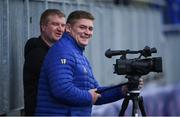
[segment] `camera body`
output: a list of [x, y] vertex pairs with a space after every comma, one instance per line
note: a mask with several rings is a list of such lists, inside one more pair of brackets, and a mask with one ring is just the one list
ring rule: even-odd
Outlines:
[[139, 75], [137, 76], [145, 75], [152, 71], [153, 72], [162, 72], [162, 58], [160, 57], [154, 57], [154, 58], [138, 59], [116, 59], [116, 64], [114, 64], [114, 73], [118, 74], [119, 75]]

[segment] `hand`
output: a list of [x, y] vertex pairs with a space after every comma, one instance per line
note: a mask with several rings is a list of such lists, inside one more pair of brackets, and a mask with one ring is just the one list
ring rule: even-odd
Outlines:
[[144, 83], [142, 78], [139, 78], [139, 82], [138, 89], [141, 89], [142, 88]]
[[89, 92], [91, 94], [93, 103], [94, 105], [96, 103], [97, 99], [101, 97], [101, 95], [97, 93], [96, 94], [97, 89], [90, 89]]

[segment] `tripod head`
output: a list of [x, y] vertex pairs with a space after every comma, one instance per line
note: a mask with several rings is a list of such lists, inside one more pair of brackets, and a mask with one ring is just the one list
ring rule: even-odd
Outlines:
[[126, 76], [124, 77], [128, 79], [128, 87], [129, 93], [138, 93], [138, 96], [140, 94], [139, 81], [140, 76], [127, 76], [129, 75]]

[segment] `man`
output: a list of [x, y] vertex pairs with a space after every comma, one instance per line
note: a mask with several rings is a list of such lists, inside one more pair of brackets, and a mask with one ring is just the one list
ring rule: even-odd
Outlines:
[[[36, 115], [46, 115], [50, 116], [54, 115], [63, 116], [87, 116], [91, 115], [92, 104], [103, 104], [116, 101], [124, 97], [127, 90], [127, 86], [123, 87], [119, 86], [113, 87], [99, 87], [99, 86], [93, 75], [91, 67], [87, 59], [84, 55], [83, 52], [93, 34], [93, 25], [94, 17], [88, 12], [79, 10], [71, 13], [68, 17], [66, 25], [66, 31], [63, 35], [61, 39], [55, 44], [53, 46], [49, 51], [45, 59], [42, 67], [39, 81], [38, 96], [37, 102]], [[100, 94], [95, 91], [106, 90]]]
[[44, 58], [47, 52], [52, 45], [61, 38], [62, 35], [65, 29], [65, 15], [60, 11], [56, 9], [48, 9], [42, 13], [40, 20], [40, 29], [41, 33], [39, 37], [37, 38], [32, 38], [28, 40], [25, 46], [24, 55], [25, 59], [23, 71], [24, 92], [24, 97], [25, 115], [29, 116], [34, 115], [36, 104], [37, 92], [38, 82], [41, 66]]

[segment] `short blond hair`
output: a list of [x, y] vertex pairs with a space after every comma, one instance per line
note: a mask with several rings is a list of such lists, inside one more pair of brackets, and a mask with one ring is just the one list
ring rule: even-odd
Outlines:
[[44, 11], [41, 16], [40, 21], [40, 27], [42, 25], [46, 25], [49, 21], [48, 17], [49, 19], [49, 16], [54, 15], [56, 15], [60, 17], [61, 19], [61, 17], [65, 17], [65, 14], [59, 10], [57, 9], [48, 9]]

